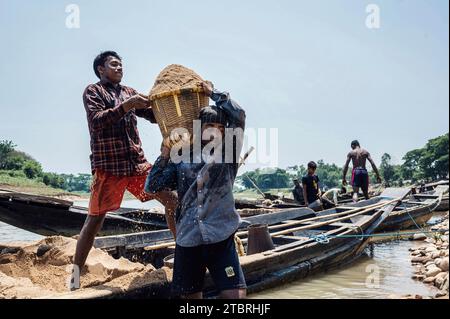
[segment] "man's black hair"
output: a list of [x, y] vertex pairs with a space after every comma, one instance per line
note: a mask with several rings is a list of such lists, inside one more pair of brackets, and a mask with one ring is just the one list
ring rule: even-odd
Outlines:
[[316, 169], [317, 168], [317, 164], [313, 161], [312, 161], [307, 164], [308, 168], [311, 168]]
[[106, 62], [107, 58], [111, 56], [116, 58], [120, 60], [122, 60], [122, 58], [114, 51], [103, 51], [105, 52], [101, 52], [99, 55], [98, 54], [94, 60], [93, 64], [93, 68], [96, 75], [99, 79], [101, 78], [100, 74], [98, 70], [98, 66], [104, 66], [105, 62]]
[[209, 106], [202, 108], [200, 111], [199, 118], [201, 122], [201, 124], [214, 123], [218, 123], [224, 125], [226, 128], [228, 121], [227, 114], [222, 110], [215, 106]]
[[358, 140], [355, 140], [351, 142], [351, 146], [360, 147], [360, 144]]

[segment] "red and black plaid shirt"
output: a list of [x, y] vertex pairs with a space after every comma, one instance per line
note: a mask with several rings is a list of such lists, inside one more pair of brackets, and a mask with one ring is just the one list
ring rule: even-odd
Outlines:
[[152, 109], [140, 110], [132, 110], [126, 113], [122, 107], [122, 102], [133, 95], [138, 93], [132, 88], [120, 85], [115, 88], [112, 84], [99, 82], [87, 87], [83, 95], [83, 100], [87, 115], [88, 123], [91, 139], [91, 155], [90, 155], [92, 171], [99, 169], [116, 176], [129, 176], [142, 174], [151, 167], [144, 155], [137, 127], [137, 122], [136, 115], [144, 118], [155, 124], [156, 121]]

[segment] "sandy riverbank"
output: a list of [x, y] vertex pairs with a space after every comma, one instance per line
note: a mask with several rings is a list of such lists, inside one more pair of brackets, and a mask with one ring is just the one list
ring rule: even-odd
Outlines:
[[35, 195], [52, 197], [64, 200], [71, 201], [81, 201], [89, 199], [89, 193], [78, 193], [68, 192], [58, 189], [56, 189], [49, 187], [21, 186], [14, 185], [8, 184], [0, 184], [0, 189], [7, 190], [15, 192], [30, 194]]
[[[48, 237], [40, 241], [29, 243], [16, 243], [5, 245], [0, 245], [0, 299], [56, 297], [60, 296], [69, 297], [67, 285], [72, 268], [72, 262], [76, 244], [76, 240], [59, 236], [55, 237]], [[86, 263], [86, 267], [82, 270], [81, 283], [82, 289], [78, 290], [78, 294], [84, 290], [95, 289], [102, 289], [124, 291], [144, 282], [167, 280], [170, 271], [166, 269], [155, 270], [154, 266], [132, 262], [123, 258], [115, 259], [100, 249], [92, 249]]]

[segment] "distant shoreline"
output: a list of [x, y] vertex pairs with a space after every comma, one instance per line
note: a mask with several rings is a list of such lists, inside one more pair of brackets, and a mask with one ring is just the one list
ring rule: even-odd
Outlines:
[[73, 192], [69, 192], [64, 190], [52, 188], [47, 186], [37, 186], [26, 185], [28, 186], [13, 185], [5, 183], [0, 183], [0, 189], [23, 193], [31, 194], [35, 195], [52, 197], [64, 200], [71, 201], [80, 201], [89, 200], [90, 195], [89, 193]]

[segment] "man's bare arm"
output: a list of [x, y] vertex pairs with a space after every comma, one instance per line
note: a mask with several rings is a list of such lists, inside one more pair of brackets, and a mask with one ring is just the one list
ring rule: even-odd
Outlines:
[[376, 166], [376, 165], [373, 160], [370, 154], [368, 154], [367, 159], [370, 163], [372, 167], [372, 168], [375, 173], [377, 177], [377, 182], [380, 183], [381, 183], [381, 177], [377, 167]]
[[350, 152], [347, 156], [347, 158], [346, 162], [344, 166], [343, 173], [343, 177], [342, 182], [344, 186], [348, 183], [346, 181], [346, 177], [348, 170], [349, 164], [351, 160], [351, 156]]

